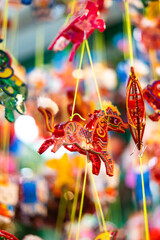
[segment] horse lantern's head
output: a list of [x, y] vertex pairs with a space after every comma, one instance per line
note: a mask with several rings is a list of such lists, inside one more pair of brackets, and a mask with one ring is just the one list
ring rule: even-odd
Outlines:
[[121, 119], [120, 114], [117, 108], [112, 105], [112, 106], [107, 108], [106, 110], [106, 114], [108, 118], [108, 131], [115, 131], [120, 133], [124, 133], [127, 128], [128, 128], [128, 124], [123, 122], [122, 117]]

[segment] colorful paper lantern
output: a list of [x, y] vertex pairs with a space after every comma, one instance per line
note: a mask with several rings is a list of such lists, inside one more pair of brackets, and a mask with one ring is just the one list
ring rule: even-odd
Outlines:
[[143, 94], [140, 84], [135, 74], [134, 69], [135, 68], [131, 67], [131, 74], [129, 78], [126, 93], [126, 101], [127, 113], [128, 121], [131, 133], [134, 141], [139, 151], [142, 147], [142, 140], [145, 126], [146, 118], [145, 109], [145, 105], [144, 101]]
[[[88, 159], [92, 162], [92, 172], [97, 175], [99, 174], [101, 163], [101, 159], [104, 163], [106, 168], [106, 172], [109, 176], [113, 176], [114, 164], [112, 160], [107, 151], [108, 139], [108, 131], [114, 131], [122, 133], [128, 128], [128, 124], [124, 123], [122, 119], [120, 118], [120, 114], [117, 108], [110, 103], [106, 106], [106, 110], [94, 110], [93, 114], [89, 114], [89, 119], [87, 123], [86, 123], [84, 127], [78, 122], [74, 121], [70, 121], [56, 125], [54, 127], [54, 114], [51, 109], [46, 106], [46, 103], [42, 103], [42, 105], [38, 108], [44, 116], [46, 120], [46, 124], [50, 132], [52, 132], [52, 138], [45, 140], [41, 146], [38, 151], [41, 154], [47, 150], [51, 146], [53, 147], [51, 151], [55, 153], [60, 147], [64, 146], [68, 150], [72, 152], [76, 152], [77, 151], [83, 155], [87, 155]], [[49, 117], [51, 121], [49, 125]]]

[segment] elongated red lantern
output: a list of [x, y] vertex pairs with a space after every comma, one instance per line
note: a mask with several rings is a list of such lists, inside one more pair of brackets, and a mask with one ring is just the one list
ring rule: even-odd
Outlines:
[[145, 106], [143, 94], [142, 89], [138, 80], [135, 74], [134, 69], [135, 68], [131, 67], [131, 73], [128, 82], [126, 93], [126, 102], [127, 112], [128, 122], [133, 139], [139, 151], [142, 147], [142, 140], [145, 127], [146, 119]]

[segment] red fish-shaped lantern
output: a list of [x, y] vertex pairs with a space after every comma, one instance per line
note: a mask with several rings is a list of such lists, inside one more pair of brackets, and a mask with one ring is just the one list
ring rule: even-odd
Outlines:
[[146, 120], [145, 105], [144, 101], [143, 94], [140, 84], [135, 74], [134, 69], [135, 68], [131, 67], [131, 74], [129, 78], [127, 87], [126, 96], [126, 101], [127, 113], [128, 121], [131, 133], [134, 141], [139, 151], [140, 150], [141, 150], [142, 145], [142, 141], [145, 125]]
[[153, 109], [154, 109], [155, 113], [151, 115], [149, 115], [149, 118], [154, 121], [158, 121], [160, 118], [160, 80], [155, 81], [152, 85], [147, 85], [147, 87], [143, 90], [143, 94], [145, 99]]
[[[109, 176], [113, 176], [114, 168], [114, 164], [112, 160], [107, 151], [108, 139], [108, 131], [114, 131], [124, 133], [126, 128], [128, 128], [128, 124], [124, 123], [120, 116], [120, 114], [117, 109], [117, 108], [112, 105], [106, 109], [106, 112], [102, 110], [94, 110], [93, 114], [89, 114], [89, 118], [88, 122], [84, 126], [77, 121], [70, 121], [59, 124], [54, 126], [53, 123], [53, 113], [47, 108], [39, 105], [39, 109], [46, 119], [47, 126], [49, 126], [48, 130], [52, 132], [52, 137], [44, 142], [39, 149], [39, 153], [41, 154], [47, 150], [50, 146], [54, 146], [51, 151], [55, 153], [60, 147], [64, 146], [68, 150], [72, 152], [77, 151], [82, 154], [87, 155], [88, 159], [92, 162], [92, 173], [98, 175], [100, 170], [101, 160], [104, 162], [106, 168], [106, 172]], [[51, 124], [48, 123], [50, 118]]]
[[7, 240], [18, 240], [16, 237], [9, 233], [3, 230], [0, 230], [0, 239]]
[[50, 44], [49, 50], [60, 51], [64, 49], [71, 42], [73, 45], [70, 55], [69, 59], [71, 62], [74, 57], [76, 51], [81, 44], [84, 40], [89, 38], [89, 36], [93, 33], [95, 29], [97, 29], [101, 32], [105, 31], [106, 26], [104, 21], [97, 16], [99, 16], [99, 12], [98, 5], [95, 1], [91, 0], [88, 1], [83, 3], [83, 6], [80, 11], [75, 12], [73, 16], [68, 22], [68, 23], [64, 25], [58, 34], [58, 35], [51, 45]]

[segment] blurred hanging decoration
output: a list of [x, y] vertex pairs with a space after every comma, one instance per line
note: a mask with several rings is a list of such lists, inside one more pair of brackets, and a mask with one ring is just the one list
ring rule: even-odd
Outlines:
[[32, 9], [32, 12], [34, 17], [39, 20], [51, 19], [51, 16], [50, 15], [52, 7], [54, 6], [55, 0], [33, 0], [32, 7], [31, 5]]
[[57, 174], [55, 182], [54, 180], [53, 189], [54, 195], [58, 196], [58, 197], [62, 194], [63, 190], [64, 187], [69, 189], [72, 190], [74, 189], [74, 185], [75, 181], [73, 174], [73, 168], [69, 158], [66, 152], [62, 157], [61, 159], [51, 159], [46, 162], [46, 166], [57, 171]]
[[67, 63], [64, 65], [63, 69], [59, 70], [61, 71], [57, 71], [54, 73], [52, 73], [56, 75], [54, 76], [59, 78], [62, 83], [63, 90], [64, 89], [66, 90], [67, 87], [69, 87], [75, 86], [76, 79], [74, 75], [73, 76], [74, 71], [74, 67], [72, 62], [66, 62]]
[[[0, 49], [0, 80], [2, 79], [6, 79], [12, 77], [13, 75], [13, 70], [11, 66], [12, 62], [11, 58], [8, 53], [7, 53], [4, 51]], [[0, 39], [0, 43], [2, 43], [3, 40]]]
[[9, 233], [3, 230], [0, 230], [0, 239], [3, 240], [18, 240], [16, 237]]
[[10, 122], [15, 122], [14, 111], [15, 110], [20, 114], [24, 114], [25, 112], [25, 106], [24, 102], [27, 98], [28, 91], [27, 88], [26, 84], [21, 81], [17, 76], [13, 75], [13, 76], [7, 79], [2, 79], [1, 77], [0, 82], [1, 85], [0, 90], [0, 104], [4, 106], [5, 108], [5, 118]]
[[160, 80], [154, 81], [152, 85], [147, 85], [147, 86], [143, 91], [143, 95], [145, 99], [154, 110], [156, 112], [153, 114], [149, 115], [149, 118], [153, 121], [159, 121], [160, 117]]
[[48, 50], [61, 51], [68, 46], [67, 45], [71, 42], [73, 44], [69, 58], [70, 61], [72, 61], [74, 57], [76, 51], [85, 39], [88, 39], [90, 35], [94, 32], [95, 29], [97, 29], [101, 32], [103, 32], [106, 28], [105, 23], [101, 18], [100, 20], [99, 15], [98, 4], [91, 0], [87, 0], [89, 1], [84, 1], [84, 2], [81, 7], [81, 10], [77, 11], [75, 11], [73, 15], [68, 21], [61, 29], [58, 34], [56, 38], [50, 46]]
[[29, 5], [34, 1], [32, 0], [21, 0], [21, 3], [25, 5]]
[[135, 74], [134, 69], [135, 68], [131, 67], [131, 73], [128, 82], [126, 94], [126, 101], [127, 113], [128, 121], [132, 136], [135, 143], [139, 151], [142, 147], [142, 140], [145, 126], [146, 118], [145, 109], [145, 105], [144, 101], [143, 94], [140, 84]]
[[116, 240], [116, 236], [118, 231], [116, 230], [112, 231], [111, 231], [104, 233], [99, 234], [95, 239], [96, 240]]
[[14, 7], [18, 7], [16, 6], [21, 7], [21, 5], [31, 5], [34, 0], [9, 0], [9, 5], [13, 6]]
[[158, 0], [141, 0], [145, 8], [146, 7], [147, 7], [149, 3], [156, 1]]
[[9, 223], [14, 216], [15, 212], [15, 206], [18, 202], [18, 185], [15, 183], [10, 182], [6, 176], [5, 175], [1, 175], [0, 178], [0, 222], [7, 223]]
[[[105, 104], [106, 113], [104, 110], [95, 110], [92, 115], [90, 112], [88, 122], [83, 126], [79, 122], [75, 121], [70, 121], [59, 124], [54, 126], [54, 113], [57, 112], [57, 106], [55, 112], [55, 104], [52, 100], [52, 106], [51, 104], [51, 99], [41, 98], [40, 97], [38, 105], [38, 110], [44, 115], [48, 131], [52, 132], [52, 138], [45, 140], [41, 146], [38, 151], [41, 154], [47, 150], [50, 146], [54, 146], [51, 151], [55, 153], [62, 145], [68, 150], [72, 152], [77, 151], [82, 154], [87, 155], [88, 159], [92, 162], [92, 173], [98, 175], [100, 170], [101, 162], [100, 160], [104, 161], [106, 172], [109, 176], [113, 176], [114, 164], [112, 160], [107, 151], [108, 139], [108, 131], [114, 131], [122, 133], [128, 128], [128, 124], [124, 123], [120, 116], [118, 109], [110, 103]], [[47, 102], [49, 103], [47, 107]]]
[[155, 164], [151, 170], [151, 176], [152, 180], [156, 182], [160, 185], [160, 157], [155, 157]]
[[48, 188], [45, 179], [39, 177], [31, 178], [23, 177], [21, 181], [20, 190], [21, 194], [20, 201], [20, 207], [22, 211], [22, 213], [28, 216], [33, 216], [37, 214], [42, 216], [46, 216], [47, 214], [47, 206], [46, 204], [48, 200]]
[[4, 51], [0, 50], [0, 104], [4, 106], [5, 108], [5, 116], [8, 121], [13, 122], [14, 122], [15, 118], [14, 117], [14, 111], [15, 109], [18, 113], [23, 114], [25, 113], [25, 108], [24, 101], [26, 100], [27, 96], [27, 87], [15, 74], [14, 76], [14, 71], [11, 66], [12, 61], [10, 56]]
[[29, 234], [28, 236], [28, 234], [21, 240], [44, 240], [38, 236]]
[[[95, 108], [95, 106], [94, 102], [90, 100], [83, 96], [83, 92], [78, 92], [77, 95], [77, 99], [75, 107], [74, 112], [73, 114], [78, 113], [83, 118], [87, 118], [88, 116], [88, 112], [93, 112]], [[69, 102], [67, 106], [67, 109], [70, 116], [71, 116], [73, 109], [74, 93], [73, 88], [69, 88], [67, 92], [67, 97]], [[77, 115], [76, 114], [73, 118], [73, 120], [80, 122], [84, 121]], [[83, 105], [83, 109], [82, 107]]]
[[[135, 172], [136, 182], [135, 193], [138, 206], [141, 207], [143, 206], [143, 197], [142, 186], [142, 182], [140, 170], [138, 167], [136, 170], [135, 168], [134, 174]], [[151, 206], [152, 202], [152, 196], [150, 188], [150, 176], [149, 169], [146, 169], [143, 173], [143, 174], [145, 189], [146, 202], [148, 206]]]
[[[160, 33], [159, 29], [160, 25], [159, 10], [159, 0], [155, 1], [148, 1], [148, 2], [147, 6], [145, 9], [145, 14], [140, 13], [140, 11], [134, 11], [133, 15], [132, 13], [132, 18], [133, 22], [141, 31], [141, 41], [144, 45], [146, 49], [146, 50], [150, 51], [151, 50], [156, 50], [160, 49]], [[147, 1], [143, 0], [146, 2], [147, 2]]]

